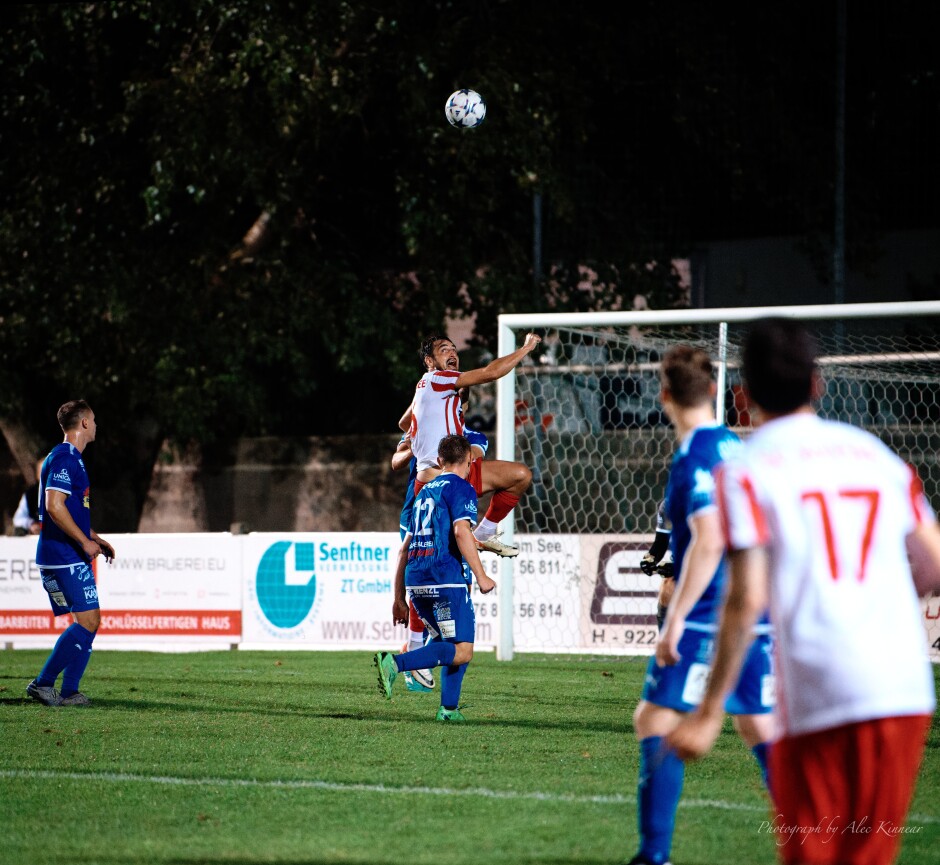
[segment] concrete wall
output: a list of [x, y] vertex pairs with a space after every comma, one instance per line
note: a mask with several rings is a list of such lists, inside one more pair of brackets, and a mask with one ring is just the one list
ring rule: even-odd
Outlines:
[[246, 531], [396, 531], [406, 482], [405, 473], [392, 473], [389, 462], [399, 437], [382, 435], [326, 438], [256, 438], [239, 440], [226, 458], [196, 458], [164, 449], [154, 468], [151, 486], [138, 524], [141, 532], [187, 532], [235, 530]]

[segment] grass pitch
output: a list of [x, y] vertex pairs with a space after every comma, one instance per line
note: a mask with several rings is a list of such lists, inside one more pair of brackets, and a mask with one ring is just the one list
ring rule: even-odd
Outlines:
[[[440, 694], [408, 694], [399, 680], [391, 703], [378, 696], [370, 653], [234, 652], [185, 655], [96, 651], [82, 686], [95, 703], [91, 708], [50, 708], [25, 700], [24, 688], [43, 663], [46, 651], [7, 651], [0, 654], [0, 864], [70, 863], [181, 865], [232, 863], [415, 865], [444, 862], [448, 865], [619, 863], [636, 852], [636, 788], [638, 752], [630, 720], [642, 687], [645, 658], [525, 656], [503, 665], [487, 653], [476, 656], [464, 681], [462, 708], [471, 723], [451, 726], [433, 721]], [[676, 865], [769, 865], [775, 861], [774, 837], [760, 825], [771, 817], [754, 760], [728, 726], [713, 754], [687, 771], [672, 857]], [[940, 841], [940, 722], [934, 723], [899, 862], [911, 865], [935, 863]]]

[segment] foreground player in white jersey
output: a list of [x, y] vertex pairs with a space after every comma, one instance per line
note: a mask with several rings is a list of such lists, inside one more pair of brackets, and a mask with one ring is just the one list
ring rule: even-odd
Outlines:
[[[540, 337], [528, 332], [523, 346], [510, 354], [496, 359], [484, 367], [464, 372], [459, 372], [459, 358], [455, 344], [448, 337], [432, 336], [424, 341], [420, 352], [427, 371], [417, 383], [414, 400], [399, 422], [400, 429], [407, 431], [417, 466], [416, 490], [441, 473], [437, 461], [438, 444], [444, 436], [464, 433], [463, 412], [459, 393], [461, 389], [495, 381], [512, 371], [540, 343]], [[478, 495], [493, 492], [493, 496], [486, 512], [473, 532], [480, 549], [502, 556], [518, 556], [518, 547], [502, 543], [497, 534], [498, 523], [512, 510], [531, 483], [531, 472], [525, 465], [515, 462], [477, 459], [473, 462], [469, 479]]]
[[682, 759], [699, 758], [712, 747], [722, 727], [725, 695], [732, 687], [752, 637], [752, 625], [769, 602], [777, 643], [780, 739], [771, 746], [769, 765], [779, 853], [786, 865], [885, 865], [895, 860], [936, 699], [917, 593], [940, 588], [940, 531], [913, 471], [873, 435], [845, 424], [819, 419], [809, 404], [819, 390], [814, 341], [800, 323], [785, 319], [767, 319], [754, 324], [744, 346], [743, 371], [749, 401], [759, 409], [763, 423], [719, 475], [718, 499], [728, 544], [731, 574], [712, 674], [701, 707], [667, 738]]

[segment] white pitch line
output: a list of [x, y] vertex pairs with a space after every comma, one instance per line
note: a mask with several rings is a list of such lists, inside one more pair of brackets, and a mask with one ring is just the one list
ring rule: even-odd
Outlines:
[[[417, 794], [439, 796], [444, 795], [503, 800], [529, 800], [564, 803], [615, 805], [635, 804], [636, 796], [615, 794], [609, 795], [584, 795], [528, 791], [496, 790], [485, 788], [451, 788], [420, 786], [392, 786], [377, 784], [335, 782], [311, 779], [286, 780], [282, 779], [265, 780], [238, 778], [193, 778], [174, 776], [151, 776], [126, 773], [92, 772], [70, 772], [47, 770], [0, 770], [0, 779], [98, 781], [111, 783], [132, 782], [172, 786], [205, 786], [247, 788], [315, 790], [335, 792], [365, 792], [382, 794], [411, 795]], [[681, 802], [686, 807], [698, 807], [727, 810], [765, 812], [764, 807], [713, 800], [689, 800]]]
[[[349, 783], [299, 779], [295, 780], [267, 780], [232, 778], [192, 778], [173, 776], [149, 776], [124, 773], [94, 772], [86, 773], [23, 769], [19, 770], [0, 770], [0, 779], [100, 781], [110, 783], [135, 782], [168, 786], [248, 788], [327, 791], [332, 792], [362, 792], [398, 795], [460, 796], [499, 800], [528, 800], [576, 804], [631, 805], [636, 803], [636, 797], [631, 795], [584, 795], [551, 793], [532, 791], [493, 790], [486, 788], [438, 788], [423, 786], [390, 786], [379, 784]], [[768, 813], [770, 807], [707, 799], [681, 799], [679, 807], [760, 813]], [[932, 816], [909, 814], [909, 825], [921, 823], [940, 823], [940, 819]]]

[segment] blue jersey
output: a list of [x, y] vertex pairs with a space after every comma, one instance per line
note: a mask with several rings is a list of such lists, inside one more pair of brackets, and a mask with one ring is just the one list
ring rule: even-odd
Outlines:
[[477, 519], [477, 493], [469, 482], [453, 473], [444, 473], [423, 486], [415, 498], [405, 578], [405, 585], [410, 587], [435, 585], [458, 586], [470, 586], [472, 574], [457, 545], [454, 527], [459, 520], [468, 520], [473, 527]]
[[51, 517], [45, 515], [45, 491], [50, 490], [58, 491], [66, 495], [66, 505], [68, 512], [78, 527], [88, 537], [91, 533], [90, 502], [90, 487], [87, 472], [79, 451], [71, 444], [64, 442], [55, 447], [45, 459], [41, 471], [39, 498], [39, 512], [42, 525], [37, 548], [36, 562], [39, 567], [53, 568], [88, 562], [88, 558], [80, 546], [67, 536]]
[[[691, 541], [690, 519], [703, 511], [716, 507], [713, 470], [741, 447], [740, 439], [726, 427], [717, 424], [696, 428], [682, 443], [672, 462], [666, 493], [666, 515], [672, 526], [671, 543], [676, 579], [680, 579], [682, 564]], [[722, 599], [725, 576], [725, 561], [723, 557], [711, 582], [688, 615], [687, 621], [712, 624], [716, 619]]]
[[[412, 512], [415, 496], [414, 488], [417, 474], [417, 460], [413, 457], [409, 463], [409, 472], [404, 501], [400, 515], [400, 533], [402, 541], [410, 529], [412, 518]], [[488, 440], [483, 433], [467, 428], [463, 433], [472, 446], [480, 447], [485, 457], [488, 447]]]

